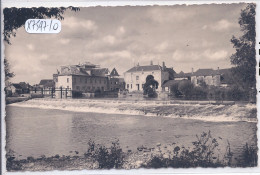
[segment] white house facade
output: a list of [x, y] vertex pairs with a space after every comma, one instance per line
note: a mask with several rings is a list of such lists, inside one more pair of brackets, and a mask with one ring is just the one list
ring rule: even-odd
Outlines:
[[152, 61], [151, 63], [152, 64], [143, 66], [137, 65], [133, 67], [126, 72], [124, 73], [125, 89], [126, 89], [130, 92], [135, 91], [143, 91], [143, 87], [146, 81], [146, 77], [149, 75], [153, 75], [155, 80], [159, 83], [157, 91], [163, 91], [164, 89], [162, 86], [162, 84], [166, 81], [168, 81], [170, 77], [169, 74], [170, 74], [168, 70], [170, 68], [166, 68], [165, 64], [164, 62], [162, 66], [158, 65], [153, 65]]

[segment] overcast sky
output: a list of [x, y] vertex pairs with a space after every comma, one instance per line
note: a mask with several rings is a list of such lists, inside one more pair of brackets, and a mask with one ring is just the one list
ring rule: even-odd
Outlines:
[[176, 72], [191, 72], [192, 67], [196, 70], [200, 68], [226, 68], [231, 67], [229, 59], [230, 55], [235, 52], [230, 41], [232, 35], [241, 36], [238, 20], [241, 9], [245, 8], [246, 4], [228, 4], [224, 5], [158, 6], [136, 7], [95, 7], [81, 8], [79, 12], [75, 12], [67, 11], [64, 15], [65, 19], [62, 21], [62, 31], [58, 34], [27, 34], [24, 28], [18, 29], [17, 36], [11, 39], [12, 45], [6, 45], [6, 50], [5, 54], [11, 65], [11, 70], [16, 74], [12, 81], [15, 82], [25, 81], [31, 84], [39, 83], [41, 79], [51, 79], [53, 74], [62, 65], [77, 64], [80, 62], [88, 61], [110, 69], [110, 71], [115, 67], [121, 75], [135, 64], [148, 65], [152, 59], [154, 64], [161, 64], [164, 60], [167, 67], [173, 67]]

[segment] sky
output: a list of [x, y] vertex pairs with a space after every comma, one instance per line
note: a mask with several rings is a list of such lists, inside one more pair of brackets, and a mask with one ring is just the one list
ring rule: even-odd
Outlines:
[[172, 67], [177, 73], [181, 71], [190, 72], [193, 67], [195, 71], [200, 68], [210, 68], [214, 69], [231, 67], [230, 60], [230, 56], [236, 51], [230, 41], [233, 35], [237, 37], [241, 36], [240, 28], [238, 21], [241, 10], [245, 8], [246, 4], [241, 3], [238, 4], [189, 5], [159, 6], [132, 6], [116, 7], [90, 7], [80, 8], [79, 12], [66, 11], [64, 14], [64, 20], [61, 21], [62, 27], [61, 32], [57, 34], [30, 34], [25, 31], [24, 27], [18, 28], [16, 37], [11, 38], [12, 45], [5, 44], [5, 55], [11, 66], [11, 70], [15, 73], [15, 77], [10, 80], [13, 82], [27, 82], [33, 85], [39, 83], [41, 79], [52, 79], [52, 74], [56, 73], [60, 66], [80, 63], [88, 61], [95, 64], [99, 64], [100, 67], [109, 68], [110, 72], [115, 67], [120, 75], [138, 63], [141, 65], [149, 65], [151, 60], [155, 64], [160, 64], [164, 61], [167, 67]]

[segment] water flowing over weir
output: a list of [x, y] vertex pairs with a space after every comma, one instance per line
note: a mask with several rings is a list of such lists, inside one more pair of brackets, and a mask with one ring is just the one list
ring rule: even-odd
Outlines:
[[12, 104], [9, 106], [27, 107], [31, 107], [45, 109], [53, 109], [70, 111], [75, 112], [88, 112], [110, 114], [140, 115], [144, 116], [153, 117], [181, 118], [187, 119], [191, 119], [215, 122], [234, 122], [238, 121], [251, 122], [257, 122], [257, 110], [255, 104], [232, 104], [234, 105], [226, 104], [221, 104], [217, 105], [209, 104], [209, 102], [202, 102], [199, 104], [190, 104], [183, 101], [182, 104], [174, 104], [170, 101], [138, 101], [106, 99], [68, 99], [64, 100], [58, 99], [34, 99], [28, 101]]

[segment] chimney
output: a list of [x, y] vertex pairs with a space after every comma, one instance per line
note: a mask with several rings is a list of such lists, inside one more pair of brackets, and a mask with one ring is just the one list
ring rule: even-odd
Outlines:
[[137, 68], [139, 65], [139, 61], [137, 64]]
[[153, 61], [151, 59], [150, 64], [151, 65], [153, 65]]
[[164, 71], [166, 69], [165, 62], [162, 62], [162, 67]]
[[192, 67], [192, 75], [194, 73], [194, 69]]

